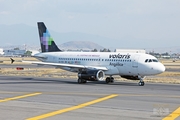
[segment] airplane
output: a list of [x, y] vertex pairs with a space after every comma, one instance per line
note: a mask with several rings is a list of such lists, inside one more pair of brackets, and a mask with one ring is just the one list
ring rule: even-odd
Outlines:
[[[118, 75], [124, 78], [132, 80], [139, 80], [138, 86], [144, 86], [144, 80], [145, 76], [156, 75], [164, 72], [165, 70], [165, 66], [157, 60], [158, 59], [153, 56], [145, 53], [137, 53], [105, 52], [66, 52], [59, 49], [50, 34], [48, 30], [43, 22], [37, 22], [39, 34], [41, 48], [42, 52], [40, 53], [35, 54], [33, 57], [37, 58], [41, 62], [29, 61], [23, 61], [25, 62], [29, 62], [33, 64], [42, 65], [47, 65], [54, 66], [61, 69], [73, 72], [77, 72], [78, 78], [77, 82], [81, 84], [81, 83], [85, 83], [88, 81], [104, 81], [107, 83], [113, 83], [114, 81], [113, 75]], [[106, 78], [104, 77], [107, 76]]]

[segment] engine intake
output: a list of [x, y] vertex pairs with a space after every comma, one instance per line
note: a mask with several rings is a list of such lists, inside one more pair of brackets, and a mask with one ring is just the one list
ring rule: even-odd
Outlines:
[[104, 80], [105, 75], [103, 71], [101, 70], [86, 70], [84, 71], [80, 71], [78, 74], [79, 79], [82, 79], [90, 81], [100, 81]]

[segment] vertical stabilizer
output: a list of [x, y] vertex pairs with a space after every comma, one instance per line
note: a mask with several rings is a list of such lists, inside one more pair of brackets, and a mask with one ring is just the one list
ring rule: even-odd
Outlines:
[[50, 34], [47, 29], [44, 23], [42, 22], [38, 22], [37, 25], [38, 23], [38, 28], [40, 41], [41, 47], [42, 52], [56, 52], [61, 51], [57, 46], [53, 40], [53, 39], [50, 35]]

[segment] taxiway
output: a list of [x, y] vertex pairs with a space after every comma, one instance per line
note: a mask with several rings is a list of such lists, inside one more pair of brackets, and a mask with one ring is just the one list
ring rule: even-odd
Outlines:
[[173, 117], [179, 119], [179, 113], [178, 116], [173, 116], [180, 111], [180, 96], [179, 92], [180, 88], [180, 85], [170, 84], [148, 83], [144, 86], [138, 86], [136, 82], [121, 82], [117, 81], [111, 84], [105, 84], [105, 82], [89, 82], [86, 84], [78, 84], [75, 79], [66, 79], [46, 78], [24, 77], [4, 76], [0, 75], [0, 112], [1, 114], [0, 119], [7, 120], [11, 119], [16, 120], [25, 120], [23, 119], [32, 120], [42, 119], [53, 120], [61, 120], [59, 119], [74, 120], [101, 120], [99, 119], [107, 120], [111, 119], [112, 120], [145, 120], [143, 119], [155, 120], [166, 119], [166, 116]]

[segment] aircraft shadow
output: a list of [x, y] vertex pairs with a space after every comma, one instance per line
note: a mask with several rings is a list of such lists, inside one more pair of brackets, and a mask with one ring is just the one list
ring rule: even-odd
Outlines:
[[[123, 82], [125, 81], [121, 82], [123, 81], [116, 81], [113, 83], [108, 84], [104, 81], [88, 81], [88, 82], [84, 84], [80, 84], [76, 82], [78, 81], [75, 79], [55, 79], [45, 78], [41, 78], [25, 77], [12, 77], [6, 76], [8, 77], [4, 80], [3, 81], [2, 83], [0, 80], [0, 84], [46, 84], [50, 83], [59, 84], [63, 83], [64, 84], [70, 84], [85, 85], [102, 85], [100, 84], [107, 85], [111, 85], [109, 86], [116, 85], [131, 86], [138, 86], [137, 83]], [[4, 82], [5, 81], [7, 82]]]

